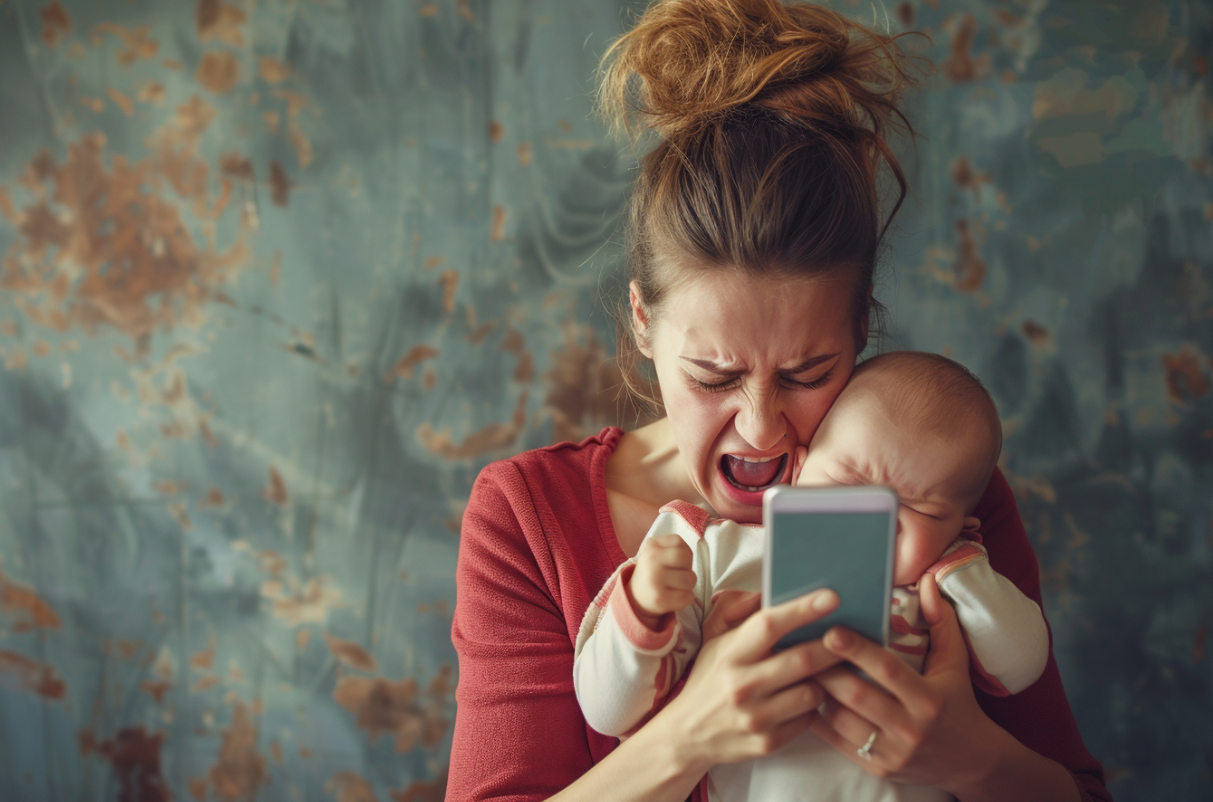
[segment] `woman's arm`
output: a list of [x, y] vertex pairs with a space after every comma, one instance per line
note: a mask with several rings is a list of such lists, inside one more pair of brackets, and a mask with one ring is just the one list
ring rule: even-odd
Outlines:
[[[845, 671], [827, 672], [816, 679], [833, 697], [825, 706], [826, 716], [812, 729], [867, 770], [907, 781], [953, 789], [962, 800], [1000, 799], [1013, 789], [1019, 798], [1109, 800], [1100, 764], [1087, 752], [1067, 702], [1051, 649], [1042, 678], [1022, 692], [1002, 699], [981, 692], [975, 695], [965, 669], [966, 653], [953, 610], [944, 603], [937, 626], [931, 628], [931, 648], [925, 672], [920, 678], [898, 660], [885, 660], [886, 651], [867, 640], [853, 636], [847, 645], [829, 638], [834, 651], [864, 669], [877, 683], [877, 687]], [[1039, 571], [1011, 492], [1001, 472], [996, 471], [975, 514], [983, 520], [984, 545], [989, 549], [991, 565], [1015, 584], [1028, 598], [1040, 604]], [[872, 751], [875, 758], [891, 745], [890, 763], [879, 766], [860, 761], [854, 752], [876, 728], [879, 732]], [[923, 613], [927, 613], [927, 584], [938, 599], [934, 582], [923, 581]], [[1033, 783], [1031, 795], [1026, 793], [1024, 783]], [[953, 643], [952, 653], [944, 651], [947, 642]], [[1006, 785], [1006, 777], [1014, 777], [1014, 785]]]
[[528, 543], [528, 532], [544, 537], [531, 504], [515, 503], [517, 494], [503, 492], [502, 482], [522, 486], [515, 467], [504, 462], [484, 470], [474, 486], [464, 518], [457, 573], [457, 599], [451, 635], [460, 661], [456, 714], [446, 798], [452, 802], [495, 799], [503, 802], [648, 800], [682, 802], [712, 765], [766, 755], [804, 730], [824, 696], [819, 686], [802, 679], [839, 661], [818, 642], [770, 655], [770, 646], [787, 632], [829, 613], [838, 601], [832, 593], [819, 594], [759, 612], [703, 647], [681, 693], [630, 738], [595, 763], [588, 730], [573, 692], [573, 648], [557, 594], [550, 593], [542, 542]]

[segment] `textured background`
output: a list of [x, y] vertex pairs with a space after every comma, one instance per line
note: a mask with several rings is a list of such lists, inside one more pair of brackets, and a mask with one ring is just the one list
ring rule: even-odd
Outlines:
[[[626, 25], [626, 4], [613, 0], [58, 0], [0, 0], [0, 799], [11, 800], [441, 800], [458, 670], [449, 637], [459, 517], [474, 475], [487, 461], [616, 422], [610, 306], [619, 282], [619, 221], [633, 162], [589, 114], [594, 66], [606, 43]], [[976, 370], [994, 391], [1008, 430], [1004, 461], [1041, 562], [1058, 661], [1089, 747], [1105, 764], [1118, 800], [1207, 799], [1213, 791], [1213, 711], [1208, 633], [1213, 611], [1213, 169], [1208, 75], [1213, 16], [1209, 4], [1176, 0], [925, 0], [895, 4], [835, 0], [840, 9], [878, 27], [929, 31], [938, 71], [908, 106], [924, 137], [907, 161], [916, 195], [902, 215], [879, 294], [892, 308], [890, 345], [944, 351]]]

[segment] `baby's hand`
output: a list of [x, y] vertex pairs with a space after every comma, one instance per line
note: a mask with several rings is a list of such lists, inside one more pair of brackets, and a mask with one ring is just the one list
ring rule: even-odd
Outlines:
[[693, 602], [696, 577], [692, 567], [692, 550], [678, 534], [667, 534], [645, 539], [641, 544], [627, 590], [637, 616], [651, 629], [655, 629], [659, 618], [666, 613], [681, 610]]

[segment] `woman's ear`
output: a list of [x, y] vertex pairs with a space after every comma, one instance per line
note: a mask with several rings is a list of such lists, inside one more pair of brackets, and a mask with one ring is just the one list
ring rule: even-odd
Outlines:
[[647, 358], [652, 359], [652, 352], [648, 345], [648, 338], [650, 326], [649, 316], [641, 300], [638, 282], [633, 280], [629, 284], [629, 302], [632, 313], [632, 329], [638, 350]]

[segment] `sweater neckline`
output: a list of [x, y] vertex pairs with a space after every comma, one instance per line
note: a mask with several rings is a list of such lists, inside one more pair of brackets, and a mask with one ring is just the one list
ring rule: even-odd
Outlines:
[[624, 432], [619, 426], [607, 426], [596, 437], [602, 447], [595, 449], [592, 455], [590, 469], [590, 487], [600, 536], [607, 551], [616, 566], [628, 560], [621, 547], [610, 514], [606, 491], [606, 474], [607, 462], [618, 446]]

